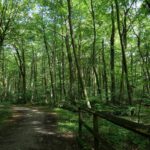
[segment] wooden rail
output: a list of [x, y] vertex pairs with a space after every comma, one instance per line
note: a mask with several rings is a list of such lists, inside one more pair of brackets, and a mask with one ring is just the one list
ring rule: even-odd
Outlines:
[[[102, 111], [94, 111], [90, 109], [80, 108], [78, 109], [79, 117], [79, 134], [82, 138], [82, 126], [84, 126], [94, 137], [94, 150], [99, 150], [99, 143], [100, 141], [108, 147], [109, 147], [110, 150], [114, 150], [115, 148], [111, 147], [113, 146], [105, 140], [100, 136], [98, 131], [99, 131], [98, 119], [101, 118], [102, 118], [117, 125], [126, 129], [132, 131], [141, 135], [145, 137], [150, 139], [150, 127], [149, 125], [145, 125], [133, 122], [119, 117], [115, 116], [110, 113]], [[86, 124], [83, 120], [82, 115], [82, 113], [88, 113], [93, 116], [93, 129]]]
[[[93, 112], [89, 112], [89, 109], [88, 111], [80, 108], [78, 109], [79, 119], [79, 129], [78, 134], [79, 132], [79, 138], [82, 138], [82, 128], [84, 127], [93, 135], [94, 139], [94, 150], [99, 150], [100, 148], [99, 149], [100, 145], [99, 147], [100, 144], [98, 143], [103, 143], [103, 146], [106, 145], [104, 146], [109, 147], [109, 150], [115, 150], [115, 148], [113, 148], [113, 146], [106, 140], [100, 136], [99, 131], [99, 124], [98, 122], [99, 118], [97, 114]], [[93, 122], [92, 120], [93, 124], [93, 128], [92, 128], [86, 124], [83, 120], [82, 114], [84, 113], [90, 113], [93, 117]]]
[[[79, 117], [79, 127], [78, 131], [79, 135], [79, 138], [82, 138], [82, 128], [84, 127], [93, 135], [94, 139], [94, 150], [99, 150], [99, 143], [101, 142], [108, 147], [109, 147], [109, 150], [115, 150], [110, 143], [101, 137], [99, 133], [99, 126], [98, 122], [99, 118], [102, 118], [117, 125], [121, 127], [139, 134], [145, 137], [150, 139], [150, 125], [145, 125], [133, 122], [119, 117], [115, 116], [110, 113], [102, 111], [95, 111], [91, 109], [79, 108], [72, 108], [68, 110], [70, 110], [78, 113]], [[83, 116], [82, 118], [83, 113], [87, 113], [93, 116], [93, 128], [89, 127], [83, 120]]]

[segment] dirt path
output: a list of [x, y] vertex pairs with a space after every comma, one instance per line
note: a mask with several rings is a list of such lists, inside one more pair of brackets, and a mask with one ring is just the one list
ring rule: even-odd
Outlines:
[[61, 134], [57, 132], [57, 119], [56, 114], [52, 113], [46, 113], [38, 110], [38, 109], [23, 107], [14, 107], [13, 110], [15, 113], [13, 117], [13, 123], [7, 127], [2, 131], [0, 131], [0, 150], [78, 150], [75, 138], [73, 136], [65, 135]]

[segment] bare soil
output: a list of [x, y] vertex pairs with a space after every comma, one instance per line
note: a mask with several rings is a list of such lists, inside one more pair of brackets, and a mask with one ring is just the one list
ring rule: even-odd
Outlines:
[[40, 110], [36, 108], [22, 107], [13, 107], [13, 115], [12, 119], [10, 119], [6, 126], [0, 132], [0, 150], [78, 150], [78, 148], [75, 136], [72, 134], [62, 134], [57, 131], [57, 114], [53, 113], [47, 113]]

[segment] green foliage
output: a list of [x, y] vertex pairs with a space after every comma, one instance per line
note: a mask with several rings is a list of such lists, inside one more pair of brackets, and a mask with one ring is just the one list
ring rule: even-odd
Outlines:
[[[119, 150], [123, 150], [127, 149], [129, 150], [136, 149], [136, 148], [140, 150], [148, 150], [150, 144], [148, 139], [137, 134], [120, 127], [103, 119], [100, 119], [99, 124], [99, 131], [100, 135], [110, 143], [115, 149]], [[83, 135], [85, 134], [86, 136], [84, 141], [88, 140], [90, 136], [89, 132], [86, 132], [88, 131], [84, 129], [83, 131]], [[84, 117], [84, 121], [90, 126], [92, 126], [92, 122], [90, 121], [89, 117]], [[88, 146], [85, 147], [89, 147], [89, 144]]]
[[[48, 105], [49, 107], [70, 105], [74, 106], [87, 107], [85, 99], [90, 101], [92, 108], [99, 111], [107, 111], [118, 115], [127, 119], [132, 119], [137, 120], [140, 103], [142, 103], [139, 115], [142, 123], [149, 124], [149, 116], [150, 112], [148, 109], [150, 104], [149, 63], [150, 35], [150, 28], [149, 24], [150, 20], [146, 1], [136, 0], [118, 0], [120, 20], [119, 24], [121, 28], [123, 40], [127, 41], [125, 51], [126, 63], [129, 82], [129, 91], [127, 87], [126, 75], [124, 69], [122, 58], [123, 58], [117, 23], [117, 13], [114, 1], [98, 0], [93, 0], [93, 5], [94, 17], [92, 14], [91, 0], [72, 0], [71, 5], [71, 18], [73, 31], [74, 35], [72, 35], [74, 42], [72, 41], [69, 24], [68, 16], [69, 15], [67, 1], [60, 0], [60, 1], [33, 0], [29, 2], [28, 0], [16, 0], [4, 1], [0, 1], [0, 93], [1, 102], [17, 104], [24, 103], [39, 105]], [[101, 124], [102, 134], [108, 136], [112, 142], [118, 144], [119, 150], [123, 148], [128, 149], [128, 144], [133, 145], [133, 149], [146, 149], [147, 143], [143, 140], [139, 138], [134, 138], [133, 134], [130, 138], [130, 133], [113, 125], [102, 121]], [[77, 131], [77, 118], [73, 113], [60, 109], [55, 109], [55, 111], [62, 118], [58, 124], [61, 132]], [[115, 29], [114, 42], [114, 66], [115, 88], [115, 92], [111, 93], [112, 78], [111, 77], [111, 49], [110, 41], [112, 33], [112, 20], [114, 20]], [[133, 102], [133, 106], [128, 106], [128, 94], [131, 93]], [[5, 120], [5, 116], [9, 116], [9, 111], [3, 109], [1, 115]], [[88, 125], [92, 126], [90, 117], [85, 115], [84, 118]], [[83, 78], [83, 86], [79, 78], [79, 70], [81, 73], [81, 78]], [[112, 6], [114, 6], [114, 17], [111, 16]], [[135, 115], [131, 117], [131, 111], [135, 108]], [[110, 98], [115, 95], [115, 102]], [[76, 51], [73, 53], [73, 42]], [[122, 138], [125, 143], [119, 144]], [[95, 25], [95, 37], [93, 31]], [[95, 60], [92, 59], [95, 52]], [[79, 63], [78, 70], [76, 61]], [[87, 94], [85, 98], [83, 91]], [[106, 76], [108, 81], [106, 86]], [[139, 144], [140, 139], [143, 143]], [[104, 47], [104, 53], [101, 51]], [[74, 57], [76, 52], [77, 58]], [[66, 41], [68, 35], [68, 43]], [[105, 67], [104, 62], [103, 57], [105, 60]], [[106, 94], [108, 94], [108, 101]], [[104, 46], [102, 43], [104, 40]], [[86, 134], [87, 132], [84, 128]]]
[[54, 112], [56, 112], [58, 116], [58, 129], [60, 132], [67, 133], [72, 132], [76, 133], [78, 128], [78, 116], [75, 114], [70, 112], [70, 111], [58, 108], [54, 109]]

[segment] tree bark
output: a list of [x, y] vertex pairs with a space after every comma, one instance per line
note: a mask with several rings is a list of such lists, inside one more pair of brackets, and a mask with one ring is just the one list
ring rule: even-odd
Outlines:
[[105, 94], [106, 102], [108, 103], [109, 98], [108, 95], [108, 84], [107, 71], [105, 58], [105, 54], [104, 50], [105, 50], [104, 44], [104, 40], [102, 40], [102, 55], [103, 69], [103, 76], [104, 80]]
[[49, 71], [51, 83], [52, 96], [53, 104], [54, 106], [56, 104], [55, 99], [55, 94], [54, 83], [54, 79], [52, 69], [51, 63], [50, 59], [51, 61], [48, 47], [48, 45], [45, 33], [45, 29], [43, 27], [43, 37], [45, 48], [47, 55], [48, 59]]
[[[26, 99], [26, 73], [25, 58], [25, 52], [23, 46], [23, 42], [21, 43], [22, 45], [21, 50], [21, 54], [18, 49], [15, 45], [14, 45], [16, 52], [16, 57], [17, 55], [16, 59], [18, 59], [18, 66], [20, 71], [19, 74], [19, 78], [22, 82], [21, 91], [22, 89], [22, 98], [21, 99], [22, 103], [26, 103], [27, 102]], [[19, 89], [19, 86], [18, 87]], [[19, 90], [20, 92], [20, 89]]]
[[117, 23], [118, 29], [120, 40], [122, 55], [122, 68], [125, 74], [126, 83], [127, 85], [128, 98], [128, 102], [131, 106], [132, 102], [132, 98], [131, 94], [132, 96], [130, 89], [130, 85], [128, 77], [128, 70], [126, 58], [125, 52], [126, 48], [126, 20], [123, 28], [123, 32], [122, 34], [121, 29], [120, 22], [121, 24], [120, 20], [120, 16], [119, 12], [120, 13], [118, 0], [115, 0], [116, 9], [117, 17]]
[[110, 45], [110, 59], [111, 73], [111, 99], [112, 103], [116, 103], [116, 99], [115, 95], [116, 97], [115, 89], [116, 85], [115, 87], [115, 65], [114, 61], [115, 57], [115, 51], [114, 47], [115, 41], [115, 22], [114, 18], [115, 20], [114, 11], [114, 7], [112, 3], [111, 7], [112, 11], [111, 9], [111, 14], [112, 28], [111, 34]]
[[69, 36], [67, 33], [66, 36], [65, 40], [67, 53], [69, 65], [69, 96], [71, 101], [73, 99], [74, 102], [73, 88], [73, 83], [75, 79], [74, 75], [73, 64], [72, 56], [69, 43]]
[[72, 13], [71, 0], [67, 0], [68, 8], [68, 18], [70, 30], [71, 41], [73, 50], [74, 58], [75, 58], [75, 62], [78, 73], [78, 77], [80, 85], [82, 90], [83, 98], [85, 98], [85, 99], [87, 103], [87, 107], [91, 108], [90, 101], [89, 102], [88, 98], [85, 86], [83, 80], [81, 73], [80, 67], [79, 65], [77, 56], [76, 51], [76, 47], [74, 38], [74, 34], [72, 24]]
[[98, 74], [96, 68], [96, 38], [97, 36], [96, 29], [95, 14], [93, 3], [93, 0], [91, 0], [91, 14], [92, 18], [93, 32], [93, 37], [94, 35], [93, 40], [93, 44], [92, 51], [93, 49], [92, 54], [92, 65], [94, 74], [96, 79], [97, 89], [98, 94], [101, 95], [101, 91], [99, 79]]

